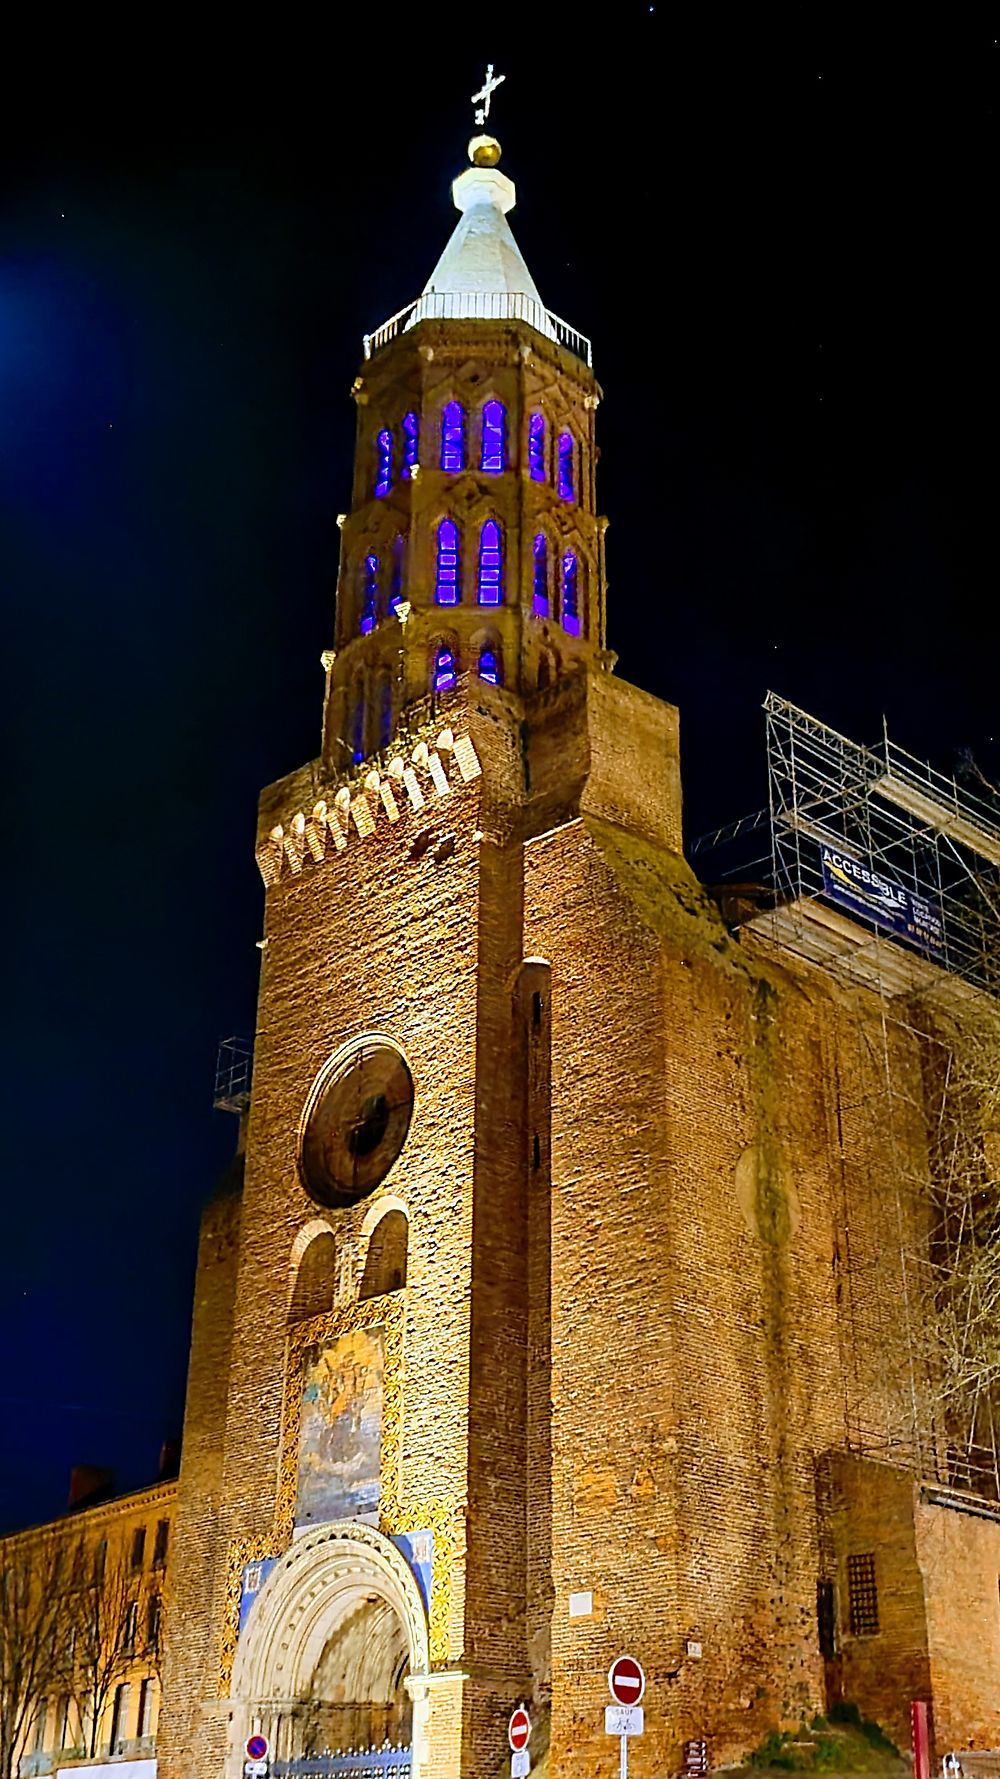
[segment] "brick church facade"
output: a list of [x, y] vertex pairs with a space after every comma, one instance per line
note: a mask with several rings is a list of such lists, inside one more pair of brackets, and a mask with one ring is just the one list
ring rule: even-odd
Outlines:
[[[676, 1772], [684, 1740], [705, 1737], [715, 1766], [846, 1698], [908, 1746], [910, 1700], [932, 1704], [939, 1746], [1000, 1746], [1000, 1516], [993, 1491], [853, 1437], [855, 1424], [895, 1425], [907, 1243], [886, 1246], [880, 1200], [897, 1168], [926, 1160], [926, 1124], [907, 1112], [892, 1130], [864, 1115], [866, 1058], [879, 1049], [910, 1084], [922, 1071], [920, 1040], [905, 1023], [886, 1031], [881, 989], [841, 978], [707, 892], [682, 854], [678, 711], [616, 677], [606, 638], [603, 524], [596, 507], [596, 386], [586, 342], [542, 305], [506, 222], [515, 194], [485, 136], [455, 186], [458, 227], [420, 301], [370, 338], [354, 390], [359, 424], [352, 511], [344, 518], [334, 646], [327, 654], [322, 756], [263, 792], [256, 846], [267, 901], [252, 1089], [237, 1166], [204, 1215], [167, 1607], [167, 1652], [158, 1754], [162, 1779], [229, 1779], [243, 1771], [245, 1738], [259, 1730], [284, 1763], [350, 1746], [408, 1746], [419, 1779], [488, 1779], [505, 1771], [507, 1715], [524, 1698], [552, 1779], [610, 1773], [618, 1751], [603, 1733], [609, 1662], [628, 1650], [649, 1677], [636, 1773]], [[913, 1208], [912, 1246], [931, 1237]]]

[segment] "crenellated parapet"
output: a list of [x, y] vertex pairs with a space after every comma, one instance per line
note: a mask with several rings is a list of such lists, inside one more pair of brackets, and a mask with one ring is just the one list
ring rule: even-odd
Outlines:
[[309, 860], [319, 865], [328, 857], [345, 853], [387, 830], [406, 825], [426, 809], [482, 776], [479, 755], [467, 730], [433, 726], [404, 750], [393, 751], [380, 766], [370, 761], [354, 776], [325, 786], [319, 761], [271, 787], [261, 800], [262, 820], [254, 853], [265, 886], [276, 884], [283, 874], [298, 876]]

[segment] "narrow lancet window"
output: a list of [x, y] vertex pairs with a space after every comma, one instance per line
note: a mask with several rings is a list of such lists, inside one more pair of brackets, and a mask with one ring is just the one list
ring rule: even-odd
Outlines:
[[444, 519], [439, 523], [437, 537], [437, 562], [435, 596], [438, 605], [455, 605], [459, 598], [459, 541], [457, 524], [450, 519]]
[[534, 539], [533, 548], [533, 614], [546, 619], [549, 615], [549, 560], [548, 541], [545, 534], [537, 534]]
[[410, 411], [403, 418], [403, 454], [402, 475], [404, 479], [409, 479], [419, 460], [419, 418], [416, 412]]
[[392, 739], [393, 723], [393, 685], [391, 673], [384, 669], [379, 676], [377, 695], [377, 747], [382, 750], [387, 749]]
[[502, 685], [502, 675], [498, 653], [495, 647], [488, 645], [482, 648], [479, 655], [478, 672], [480, 678], [494, 685]]
[[445, 405], [442, 416], [441, 455], [441, 469], [446, 473], [452, 474], [460, 472], [465, 466], [465, 426], [463, 409], [456, 400]]
[[529, 422], [528, 449], [530, 478], [537, 482], [544, 482], [546, 478], [545, 447], [545, 420], [543, 414], [537, 413], [531, 416]]
[[561, 567], [562, 585], [562, 622], [564, 630], [571, 635], [579, 635], [581, 628], [579, 612], [578, 573], [577, 557], [574, 552], [568, 551], [563, 554]]
[[441, 645], [436, 652], [432, 680], [432, 689], [435, 694], [453, 690], [457, 682], [457, 673], [454, 652], [445, 645]]
[[478, 584], [478, 604], [496, 606], [501, 603], [501, 583], [502, 553], [500, 528], [496, 521], [487, 520], [482, 527], [480, 540]]
[[374, 628], [377, 620], [378, 578], [379, 565], [377, 555], [369, 554], [365, 559], [360, 630], [361, 634], [369, 634]]
[[403, 578], [405, 559], [405, 538], [401, 535], [397, 535], [394, 540], [392, 549], [390, 590], [387, 609], [390, 615], [394, 615], [398, 609], [403, 597]]
[[482, 415], [481, 469], [488, 473], [500, 473], [506, 468], [506, 417], [504, 407], [499, 401], [491, 400], [484, 404]]
[[558, 443], [558, 491], [560, 498], [572, 502], [575, 497], [575, 444], [572, 434], [565, 432], [560, 435]]
[[377, 466], [375, 488], [375, 495], [379, 498], [386, 496], [390, 490], [392, 482], [392, 434], [390, 430], [384, 429], [378, 433], [377, 446]]
[[357, 764], [364, 759], [364, 742], [365, 710], [363, 682], [359, 679], [354, 682], [350, 715], [349, 744], [352, 762]]

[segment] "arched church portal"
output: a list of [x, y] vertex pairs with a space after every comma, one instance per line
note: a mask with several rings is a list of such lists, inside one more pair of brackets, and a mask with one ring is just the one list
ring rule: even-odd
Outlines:
[[254, 1602], [238, 1646], [232, 1681], [232, 1731], [227, 1775], [242, 1775], [245, 1737], [258, 1730], [269, 1737], [273, 1759], [284, 1761], [348, 1747], [380, 1746], [384, 1742], [409, 1744], [413, 1739], [412, 1709], [406, 1679], [428, 1674], [429, 1656], [426, 1612], [415, 1577], [397, 1547], [375, 1529], [354, 1521], [328, 1525], [297, 1539], [272, 1570]]

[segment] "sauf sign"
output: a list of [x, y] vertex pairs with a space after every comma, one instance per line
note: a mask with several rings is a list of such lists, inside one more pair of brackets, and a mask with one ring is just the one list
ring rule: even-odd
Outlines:
[[640, 1664], [633, 1657], [625, 1655], [617, 1658], [608, 1672], [608, 1683], [613, 1703], [605, 1709], [605, 1733], [620, 1738], [620, 1779], [627, 1779], [629, 1738], [644, 1733], [644, 1711], [641, 1703], [645, 1690], [645, 1674]]

